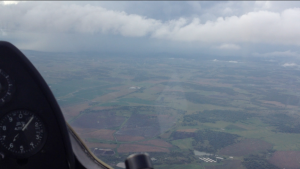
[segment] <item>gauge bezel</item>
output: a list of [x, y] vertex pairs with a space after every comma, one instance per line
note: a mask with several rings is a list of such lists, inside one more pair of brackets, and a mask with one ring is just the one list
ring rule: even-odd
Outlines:
[[[2, 97], [0, 94], [0, 106], [2, 106], [9, 102], [12, 98], [14, 94], [16, 89], [15, 84], [15, 82], [12, 76], [10, 76], [10, 74], [6, 73], [8, 72], [2, 69], [4, 68], [0, 68], [0, 78], [4, 77], [4, 78], [6, 81], [8, 85], [8, 89], [7, 90]], [[9, 86], [9, 84], [12, 84], [12, 86]], [[5, 77], [8, 76], [7, 78]], [[8, 94], [9, 93], [11, 94]]]
[[36, 113], [38, 111], [34, 111], [29, 109], [14, 109], [12, 110], [7, 112], [0, 116], [0, 122], [4, 118], [11, 113], [19, 111], [26, 111], [31, 113], [35, 115], [34, 116], [38, 117], [39, 121], [43, 124], [44, 128], [45, 131], [44, 131], [42, 140], [38, 146], [32, 150], [28, 152], [22, 153], [15, 153], [11, 151], [10, 151], [5, 147], [3, 145], [1, 141], [0, 140], [0, 145], [1, 149], [5, 152], [5, 154], [14, 158], [20, 159], [25, 158], [31, 157], [32, 156], [36, 154], [42, 150], [46, 144], [48, 135], [48, 129], [46, 125], [45, 121], [41, 116]]

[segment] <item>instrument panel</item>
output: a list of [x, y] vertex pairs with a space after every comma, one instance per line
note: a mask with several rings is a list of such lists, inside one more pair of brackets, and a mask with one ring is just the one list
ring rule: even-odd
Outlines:
[[50, 89], [40, 74], [26, 57], [14, 46], [7, 42], [0, 41], [0, 169], [7, 169], [64, 169], [80, 169], [92, 168], [97, 169], [110, 169], [111, 167], [96, 158], [84, 144], [71, 128], [67, 126], [61, 111]]
[[9, 43], [0, 41], [0, 169], [27, 169], [44, 168], [42, 169], [52, 168], [63, 169], [74, 168], [75, 160], [65, 120], [59, 107], [53, 95], [45, 81], [31, 63], [16, 47]]

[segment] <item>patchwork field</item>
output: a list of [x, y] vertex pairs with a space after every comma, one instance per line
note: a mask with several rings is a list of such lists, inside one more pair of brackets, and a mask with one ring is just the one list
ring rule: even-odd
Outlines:
[[148, 144], [160, 147], [171, 147], [173, 146], [169, 143], [165, 141], [161, 140], [149, 140], [140, 142], [138, 143], [142, 144]]
[[90, 142], [86, 142], [84, 143], [88, 146], [87, 147], [93, 150], [95, 148], [112, 149], [117, 148], [117, 145], [115, 144], [111, 144], [97, 143]]
[[101, 111], [101, 113], [82, 113], [76, 120], [71, 123], [73, 125], [71, 126], [79, 127], [92, 128], [97, 129], [112, 128], [120, 126], [125, 120], [125, 118], [120, 116], [116, 116], [115, 113], [111, 113], [110, 111]]
[[299, 169], [300, 167], [300, 152], [298, 151], [278, 151], [273, 154], [274, 155], [270, 158], [269, 162], [273, 164], [280, 167], [280, 168], [291, 169]]
[[261, 140], [255, 139], [245, 139], [240, 142], [229, 146], [222, 149], [217, 153], [221, 155], [234, 156], [245, 156], [251, 154], [265, 151], [269, 149], [272, 149], [273, 145], [269, 143]]
[[[219, 169], [223, 168], [254, 169], [250, 166], [265, 166], [291, 169], [300, 168], [300, 118], [299, 114], [300, 90], [299, 67], [290, 68], [279, 66], [286, 61], [276, 58], [271, 58], [277, 62], [270, 62], [264, 58], [232, 58], [231, 62], [221, 57], [211, 58], [207, 57], [183, 58], [155, 57], [83, 56], [73, 53], [69, 54], [51, 55], [51, 60], [44, 60], [46, 57], [34, 57], [32, 61], [37, 66], [53, 92], [64, 114], [65, 118], [92, 151], [96, 148], [105, 149], [112, 149], [113, 153], [109, 158], [102, 153], [97, 153], [98, 157], [105, 160], [114, 167], [120, 160], [132, 153], [147, 152], [154, 158], [152, 162], [157, 169], [172, 168], [196, 168]], [[215, 163], [208, 163], [200, 160], [199, 156], [214, 159]], [[194, 150], [200, 151], [202, 155], [194, 155]], [[298, 63], [298, 59], [293, 62]]]
[[145, 145], [129, 144], [123, 144], [121, 145], [120, 145], [118, 149], [117, 149], [119, 153], [126, 153], [143, 152], [169, 152], [169, 150], [165, 148], [150, 146]]
[[119, 141], [126, 142], [131, 142], [143, 140], [146, 138], [139, 136], [132, 136], [120, 135], [116, 135], [116, 139]]
[[94, 131], [87, 133], [82, 133], [80, 136], [84, 138], [94, 138], [106, 140], [114, 140], [114, 136], [113, 135], [115, 132], [115, 130], [101, 129], [99, 130]]

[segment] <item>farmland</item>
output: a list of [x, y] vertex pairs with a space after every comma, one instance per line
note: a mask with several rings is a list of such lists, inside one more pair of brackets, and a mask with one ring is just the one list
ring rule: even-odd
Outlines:
[[245, 139], [236, 144], [228, 146], [227, 147], [220, 150], [219, 153], [220, 155], [235, 156], [244, 156], [250, 154], [257, 153], [255, 152], [265, 151], [272, 148], [272, 144], [266, 142], [261, 140], [249, 139]]
[[[170, 168], [203, 168], [212, 169], [231, 168], [250, 169], [254, 166], [292, 169], [299, 168], [300, 150], [300, 118], [299, 114], [300, 90], [300, 70], [297, 66], [292, 68], [280, 66], [284, 61], [277, 58], [272, 58], [277, 62], [270, 62], [264, 58], [231, 58], [237, 62], [229, 62], [223, 58], [193, 57], [189, 58], [112, 56], [108, 57], [96, 55], [82, 56], [78, 54], [51, 54], [52, 59], [48, 60], [46, 54], [32, 52], [38, 57], [30, 58], [45, 79], [60, 105], [66, 120], [74, 129], [91, 150], [100, 149], [109, 149], [115, 152], [109, 156], [99, 153], [98, 157], [114, 167], [129, 155], [138, 152], [147, 152], [154, 158], [153, 163], [157, 169]], [[216, 163], [205, 162], [199, 159], [199, 155], [194, 155], [194, 150], [203, 152], [205, 158], [214, 159]]]
[[278, 166], [282, 168], [289, 168], [293, 169], [300, 168], [299, 159], [300, 152], [292, 151], [278, 151], [273, 154], [274, 155], [270, 158], [270, 162], [273, 164]]

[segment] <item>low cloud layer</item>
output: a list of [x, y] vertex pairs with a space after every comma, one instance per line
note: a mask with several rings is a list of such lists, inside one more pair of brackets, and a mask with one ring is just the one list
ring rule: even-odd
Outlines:
[[201, 22], [200, 18], [194, 17], [193, 19], [181, 18], [167, 21], [163, 21], [125, 12], [109, 10], [99, 6], [83, 5], [69, 4], [71, 5], [49, 2], [38, 3], [30, 2], [13, 5], [0, 5], [0, 17], [2, 30], [8, 31], [22, 30], [20, 31], [43, 32], [86, 33], [93, 34], [97, 33], [116, 34], [127, 37], [143, 37], [147, 36], [159, 39], [165, 39], [173, 41], [201, 42], [210, 43], [221, 43], [220, 49], [239, 49], [239, 46], [233, 44], [244, 42], [296, 45], [300, 45], [300, 8], [294, 8], [286, 9], [280, 12], [272, 12], [264, 10], [249, 12], [239, 16], [234, 15], [227, 17], [220, 17], [213, 21]]
[[159, 25], [159, 21], [152, 19], [148, 19], [142, 16], [127, 13], [119, 11], [113, 11], [105, 9], [101, 7], [88, 5], [83, 6], [72, 4], [74, 5], [62, 5], [58, 3], [49, 2], [47, 3], [39, 3], [36, 5], [32, 5], [35, 3], [29, 2], [27, 3], [20, 3], [16, 5], [4, 5], [0, 6], [0, 19], [2, 22], [2, 27], [9, 31], [14, 31], [16, 30], [32, 32], [69, 33], [87, 33], [92, 34], [100, 32], [105, 33], [120, 34], [124, 36], [144, 36], [147, 34]]
[[215, 59], [212, 61], [217, 62], [222, 62], [235, 63], [240, 63], [237, 61], [223, 61]]
[[237, 45], [233, 44], [223, 44], [217, 47], [218, 49], [233, 50], [237, 50], [241, 48]]
[[171, 2], [105, 2], [101, 1], [85, 2], [23, 2], [18, 3], [11, 1], [7, 2], [1, 1], [0, 6], [0, 40], [9, 41], [23, 49], [50, 51], [91, 51], [129, 53], [137, 52], [142, 53], [154, 52], [159, 53], [177, 53], [202, 56], [206, 54], [228, 56], [260, 56], [264, 57], [271, 56], [290, 56], [297, 57], [299, 52], [300, 38], [300, 8], [296, 8], [300, 3], [284, 2]]
[[253, 56], [269, 57], [298, 57], [299, 55], [298, 53], [294, 52], [287, 50], [289, 51], [278, 51], [266, 53], [254, 53]]
[[294, 67], [298, 65], [294, 63], [293, 63], [286, 63], [281, 66], [286, 67]]

